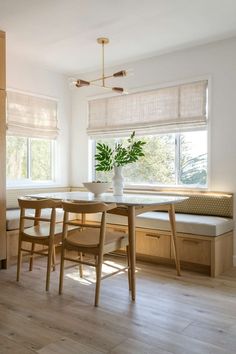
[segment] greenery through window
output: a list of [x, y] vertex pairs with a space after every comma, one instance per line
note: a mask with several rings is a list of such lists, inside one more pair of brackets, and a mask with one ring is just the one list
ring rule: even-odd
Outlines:
[[[199, 131], [153, 135], [147, 135], [139, 136], [139, 138], [145, 141], [144, 150], [145, 156], [134, 164], [126, 165], [123, 169], [123, 174], [125, 178], [125, 184], [152, 186], [182, 186], [203, 187], [207, 186], [207, 130], [201, 130]], [[94, 174], [93, 179], [105, 181], [110, 181], [114, 172], [96, 172], [94, 168]], [[115, 143], [123, 139], [106, 138], [97, 140], [94, 142], [102, 142], [114, 147]], [[95, 165], [95, 161], [93, 161], [93, 166]]]
[[7, 182], [20, 182], [25, 180], [29, 181], [38, 182], [42, 182], [51, 181], [53, 178], [53, 160], [52, 156], [53, 152], [53, 140], [47, 139], [42, 139], [30, 138], [15, 136], [7, 136]]

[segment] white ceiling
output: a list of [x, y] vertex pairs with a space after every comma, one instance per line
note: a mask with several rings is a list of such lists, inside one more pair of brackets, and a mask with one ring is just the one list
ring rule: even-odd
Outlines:
[[107, 66], [119, 64], [183, 48], [234, 36], [236, 35], [236, 0], [0, 0], [0, 29], [7, 32], [7, 51], [8, 55], [12, 54], [43, 65], [53, 70], [62, 72], [67, 74], [78, 73], [97, 69], [101, 64], [101, 49], [96, 42], [96, 37], [105, 36], [110, 37], [110, 44], [106, 47], [105, 58]]

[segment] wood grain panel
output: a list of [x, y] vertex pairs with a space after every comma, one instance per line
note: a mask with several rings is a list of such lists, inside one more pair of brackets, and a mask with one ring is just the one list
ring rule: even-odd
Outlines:
[[217, 276], [223, 273], [228, 269], [230, 269], [233, 265], [233, 236], [232, 232], [231, 232], [216, 238], [215, 242], [212, 245], [212, 254], [214, 254], [214, 258], [215, 262], [212, 264], [211, 271], [211, 275], [213, 276]]
[[181, 262], [182, 261], [183, 261], [200, 264], [201, 265], [210, 265], [211, 263], [211, 242], [206, 240], [202, 240], [199, 238], [178, 237], [177, 245], [179, 252]]
[[1, 167], [0, 172], [0, 260], [6, 259], [6, 175], [5, 177], [6, 171], [6, 133], [5, 110], [5, 91], [0, 89], [0, 163]]
[[145, 232], [136, 231], [136, 250], [138, 254], [142, 254], [147, 255], [159, 257], [170, 258], [170, 236], [164, 235], [163, 235], [159, 232], [156, 230], [149, 230]]
[[5, 33], [1, 31], [0, 32], [0, 89], [1, 89], [5, 90], [6, 86], [6, 67], [5, 50]]

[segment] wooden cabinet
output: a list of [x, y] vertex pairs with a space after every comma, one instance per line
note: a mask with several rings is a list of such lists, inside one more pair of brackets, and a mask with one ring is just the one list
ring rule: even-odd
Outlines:
[[[123, 234], [127, 234], [128, 232], [128, 231], [127, 227], [122, 225], [118, 225], [108, 224], [107, 226], [109, 231]], [[119, 251], [123, 251], [121, 252], [125, 251], [125, 248], [123, 248]]]
[[[180, 261], [210, 266], [211, 262], [211, 242], [207, 240], [201, 240], [200, 238], [188, 237], [184, 237], [178, 236], [177, 241], [177, 246], [178, 248]], [[172, 258], [173, 256], [173, 251], [172, 253]]]
[[[0, 167], [1, 165], [0, 172], [0, 260], [6, 260], [6, 176], [5, 178], [6, 170], [6, 119], [5, 106], [6, 98], [5, 87], [6, 83], [5, 76], [6, 76], [5, 71], [5, 33], [0, 30]], [[2, 261], [0, 267], [0, 269], [2, 265]]]
[[107, 226], [109, 230], [113, 232], [124, 233], [128, 233], [128, 228], [126, 226], [120, 225], [108, 224], [108, 226]]
[[6, 60], [5, 57], [5, 33], [1, 31], [0, 32], [0, 89], [5, 90], [6, 86], [6, 70], [5, 65], [6, 67], [5, 60]]
[[1, 167], [0, 172], [0, 224], [0, 260], [5, 259], [6, 259], [6, 194], [5, 167], [5, 160], [6, 152], [5, 145], [6, 147], [5, 141], [6, 137], [5, 126], [5, 101], [6, 97], [5, 92], [4, 90], [0, 90], [0, 163]]
[[153, 230], [141, 231], [138, 230], [136, 233], [136, 250], [137, 254], [149, 255], [155, 257], [157, 257], [170, 258], [171, 254], [170, 243], [170, 236], [168, 235], [163, 234], [157, 230]]
[[[136, 249], [137, 257], [142, 259], [143, 255], [145, 259], [149, 258], [151, 259], [160, 258], [166, 258], [171, 259], [171, 248], [170, 235], [160, 232], [156, 230], [148, 230], [137, 228], [136, 233]], [[113, 232], [128, 233], [128, 229], [127, 226], [110, 224], [108, 226], [109, 230]]]
[[[177, 244], [181, 266], [182, 269], [187, 269], [205, 273], [214, 277], [219, 275], [232, 267], [233, 251], [233, 232], [229, 232], [216, 237], [192, 234], [177, 233]], [[141, 228], [137, 227], [136, 230], [136, 254], [138, 259], [155, 263], [167, 263], [174, 264], [174, 256], [170, 232], [162, 230]], [[119, 225], [109, 224], [109, 229], [116, 232], [127, 232], [127, 226]]]

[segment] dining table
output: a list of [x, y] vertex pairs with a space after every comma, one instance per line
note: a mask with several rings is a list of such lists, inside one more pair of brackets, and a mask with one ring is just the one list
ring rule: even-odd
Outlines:
[[175, 204], [180, 203], [189, 198], [180, 196], [175, 196], [156, 194], [143, 194], [125, 193], [121, 196], [115, 196], [111, 193], [104, 193], [97, 197], [93, 193], [82, 191], [72, 191], [70, 192], [61, 192], [29, 194], [27, 197], [41, 199], [48, 198], [58, 200], [76, 202], [93, 202], [98, 201], [106, 203], [115, 203], [117, 207], [108, 212], [112, 214], [126, 216], [128, 219], [128, 232], [130, 256], [131, 287], [131, 297], [133, 301], [135, 301], [136, 293], [136, 280], [135, 276], [136, 262], [136, 237], [135, 233], [136, 229], [136, 216], [149, 211], [168, 211], [171, 234], [171, 238], [177, 274], [179, 276], [181, 275], [180, 268], [180, 264], [177, 245], [175, 213]]

